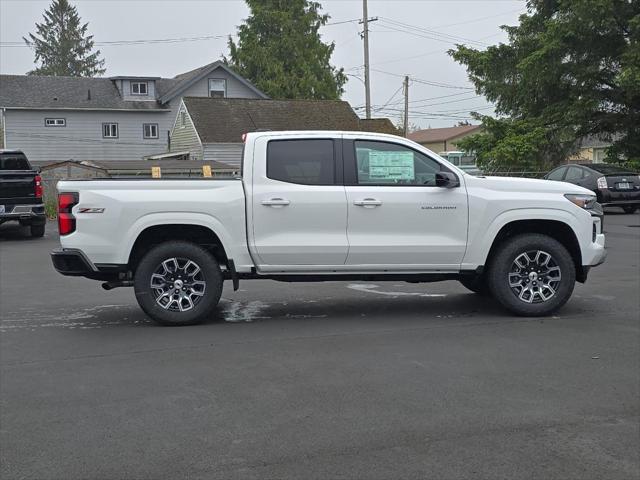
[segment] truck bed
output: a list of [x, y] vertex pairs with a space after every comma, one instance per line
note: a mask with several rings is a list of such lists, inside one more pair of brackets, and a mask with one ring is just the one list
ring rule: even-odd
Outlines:
[[110, 178], [67, 181], [58, 182], [58, 192], [78, 192], [83, 210], [76, 213], [77, 231], [65, 237], [65, 248], [79, 247], [97, 263], [114, 264], [127, 263], [132, 244], [138, 235], [161, 218], [164, 224], [178, 225], [183, 224], [200, 225], [210, 228], [215, 228], [218, 235], [226, 238], [229, 243], [246, 255], [246, 230], [245, 199], [242, 182], [237, 179], [196, 178], [190, 179], [130, 179]]

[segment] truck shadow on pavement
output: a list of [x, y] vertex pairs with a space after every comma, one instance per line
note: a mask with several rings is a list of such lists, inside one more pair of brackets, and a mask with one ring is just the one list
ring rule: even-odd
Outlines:
[[[373, 298], [333, 297], [315, 300], [305, 300], [264, 302], [259, 300], [238, 300], [223, 298], [211, 317], [200, 325], [185, 328], [218, 328], [240, 323], [267, 324], [271, 327], [324, 326], [348, 325], [361, 327], [369, 325], [379, 327], [392, 327], [400, 325], [404, 328], [435, 326], [461, 322], [496, 324], [531, 321], [541, 321], [585, 315], [585, 305], [575, 304], [566, 306], [555, 316], [543, 318], [528, 318], [512, 316], [491, 299], [472, 294], [460, 293], [436, 298], [414, 297], [400, 298]], [[105, 305], [69, 310], [46, 311], [28, 310], [7, 315], [0, 323], [0, 332], [5, 333], [54, 329], [77, 330], [89, 330], [119, 327], [150, 327], [163, 328], [152, 321], [134, 304], [124, 305]]]

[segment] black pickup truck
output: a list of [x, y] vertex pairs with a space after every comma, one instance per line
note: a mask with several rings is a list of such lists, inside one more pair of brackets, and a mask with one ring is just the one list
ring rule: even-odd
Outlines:
[[0, 150], [0, 224], [10, 221], [18, 221], [21, 225], [30, 227], [32, 237], [41, 237], [45, 234], [46, 218], [43, 197], [43, 190], [42, 181], [38, 171], [32, 168], [23, 152], [16, 150]]

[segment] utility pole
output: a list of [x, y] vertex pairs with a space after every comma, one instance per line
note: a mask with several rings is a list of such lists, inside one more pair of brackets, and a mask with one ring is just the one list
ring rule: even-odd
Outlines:
[[369, 19], [368, 12], [367, 0], [363, 0], [363, 18], [361, 22], [363, 24], [364, 56], [365, 97], [366, 113], [366, 118], [370, 120], [371, 116], [370, 82], [369, 67], [369, 36], [368, 38], [369, 30], [368, 25], [370, 21], [376, 21], [378, 17]]
[[407, 137], [409, 132], [408, 131], [408, 107], [409, 103], [408, 99], [409, 99], [408, 93], [409, 83], [409, 76], [405, 76], [404, 83], [404, 120], [403, 124], [404, 126], [404, 136]]

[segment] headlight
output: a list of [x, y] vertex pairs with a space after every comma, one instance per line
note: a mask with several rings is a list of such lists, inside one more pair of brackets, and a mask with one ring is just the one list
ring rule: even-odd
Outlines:
[[583, 209], [590, 210], [594, 208], [597, 204], [595, 195], [579, 194], [565, 194], [565, 198], [566, 198], [573, 203]]
[[600, 189], [608, 189], [608, 185], [606, 179], [606, 177], [602, 176], [597, 179], [597, 188]]

